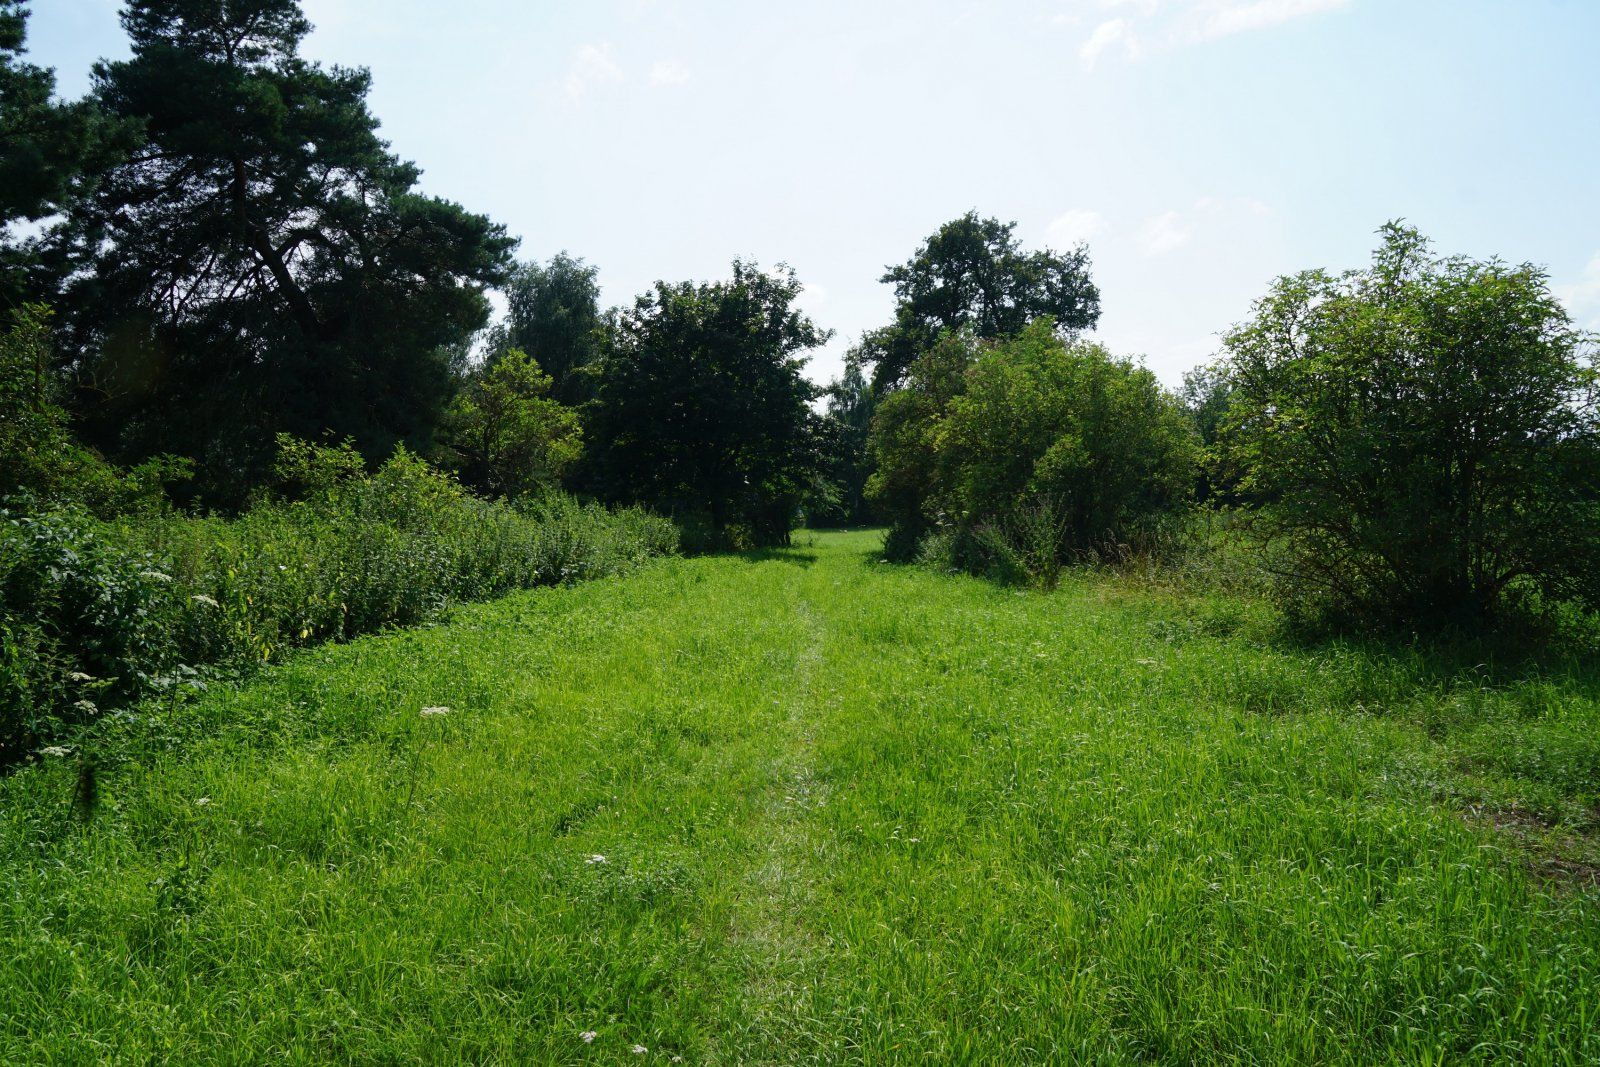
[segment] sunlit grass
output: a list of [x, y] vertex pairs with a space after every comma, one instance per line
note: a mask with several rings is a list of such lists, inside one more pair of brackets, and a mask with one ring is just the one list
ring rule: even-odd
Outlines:
[[458, 611], [450, 623], [319, 650], [103, 742], [138, 757], [100, 772], [98, 812], [87, 824], [72, 812], [77, 753], [50, 758], [0, 783], [0, 1061], [581, 1062], [1257, 1062], [1592, 1062], [1600, 1057], [1600, 900], [1577, 861], [1551, 869], [1545, 854], [1563, 842], [1579, 858], [1597, 806], [1600, 707], [1592, 673], [1442, 674], [1418, 654], [1280, 645], [1249, 603], [1194, 599], [1087, 575], [1045, 595], [875, 562], [876, 534], [825, 534], [787, 553], [660, 562], [627, 577], [527, 593]]

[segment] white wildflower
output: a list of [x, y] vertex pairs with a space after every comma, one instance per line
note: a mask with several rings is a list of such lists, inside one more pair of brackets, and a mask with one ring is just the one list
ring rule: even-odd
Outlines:
[[67, 675], [68, 680], [75, 682], [86, 682], [95, 680], [93, 676], [81, 671], [70, 671]]
[[70, 747], [58, 745], [50, 745], [39, 750], [41, 755], [56, 757], [64, 757], [69, 755], [72, 751]]
[[592, 854], [584, 861], [589, 865], [604, 865], [608, 863], [607, 857], [601, 854]]
[[203, 796], [196, 799], [195, 804], [198, 806], [208, 806], [211, 802], [211, 798], [208, 796]]
[[141, 576], [145, 578], [158, 581], [169, 582], [172, 580], [171, 576], [157, 570], [149, 569], [140, 572]]
[[632, 1054], [641, 1055], [648, 1053], [648, 1048], [640, 1044], [636, 1044], [631, 1047]]
[[97, 706], [91, 700], [84, 699], [75, 702], [72, 706], [85, 714], [90, 715], [96, 714], [98, 710]]
[[440, 717], [449, 714], [450, 710], [447, 706], [429, 706], [421, 708], [420, 715], [423, 717]]
[[220, 606], [216, 599], [206, 594], [193, 594], [190, 599], [193, 601], [207, 605], [216, 608]]
[[583, 1032], [579, 1035], [582, 1041], [586, 1043], [592, 1043], [598, 1036], [597, 1031], [589, 1030]]

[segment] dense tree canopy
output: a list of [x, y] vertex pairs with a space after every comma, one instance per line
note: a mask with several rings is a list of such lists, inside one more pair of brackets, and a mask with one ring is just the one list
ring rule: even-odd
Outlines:
[[300, 58], [297, 47], [310, 28], [294, 0], [130, 0], [122, 18], [132, 42], [132, 58], [95, 67], [95, 96], [108, 115], [144, 122], [147, 143], [108, 171], [57, 236], [56, 251], [72, 272], [63, 296], [66, 347], [96, 443], [114, 455], [144, 455], [161, 446], [203, 458], [208, 485], [219, 495], [260, 471], [275, 433], [350, 435], [369, 456], [386, 454], [398, 440], [424, 446], [454, 386], [448, 355], [487, 319], [483, 288], [502, 279], [513, 243], [498, 226], [453, 204], [416, 194], [417, 169], [390, 154], [365, 103], [370, 78], [362, 69], [325, 68]]
[[598, 269], [562, 252], [545, 264], [534, 262], [519, 265], [506, 281], [507, 316], [492, 332], [488, 346], [493, 354], [515, 348], [528, 353], [551, 380], [549, 396], [566, 405], [578, 405], [592, 398], [595, 386], [594, 373], [606, 341], [606, 323], [599, 307]]
[[1191, 492], [1198, 443], [1178, 401], [1165, 392], [1151, 371], [1089, 342], [1063, 343], [1046, 320], [1039, 320], [1012, 340], [995, 343], [967, 372], [964, 391], [952, 400], [938, 438], [946, 480], [945, 509], [969, 522], [998, 521], [1025, 508], [1046, 507], [1054, 524], [1052, 554], [1057, 558], [1126, 538], [1144, 522], [1187, 501]]
[[817, 417], [808, 406], [818, 391], [802, 376], [803, 354], [828, 337], [794, 306], [802, 286], [788, 268], [766, 272], [749, 263], [734, 261], [731, 280], [708, 283], [660, 283], [620, 317], [618, 338], [604, 366], [593, 429], [603, 487], [614, 498], [639, 500], [680, 515], [703, 515], [717, 539], [738, 532], [760, 544], [786, 541], [799, 502], [822, 465]]
[[[872, 494], [897, 522], [890, 546], [904, 554], [936, 521], [970, 540], [979, 553], [1004, 552], [1037, 577], [1086, 551], [1116, 546], [1187, 501], [1192, 492], [1198, 441], [1180, 401], [1165, 392], [1150, 371], [1088, 342], [1064, 342], [1048, 319], [1040, 319], [1013, 338], [983, 343], [964, 335], [948, 335], [913, 366], [908, 385], [885, 398], [873, 431], [879, 469], [871, 484]], [[957, 561], [984, 566], [985, 558]]]
[[868, 521], [870, 516], [866, 499], [866, 485], [871, 469], [868, 441], [877, 398], [868, 380], [857, 347], [847, 355], [843, 374], [826, 389], [825, 414], [829, 431], [827, 443], [827, 466], [824, 475], [829, 493], [829, 502], [812, 517], [819, 521], [844, 524], [859, 524]]
[[1337, 275], [1315, 270], [1279, 279], [1248, 321], [1226, 337], [1232, 395], [1225, 435], [1248, 490], [1264, 502], [1257, 528], [1288, 548], [1285, 578], [1323, 603], [1404, 622], [1480, 620], [1518, 591], [1600, 605], [1600, 397], [1592, 357], [1538, 268], [1433, 256], [1417, 231], [1390, 223], [1370, 269]]
[[941, 486], [938, 458], [938, 430], [950, 404], [965, 388], [965, 373], [978, 357], [979, 345], [970, 334], [947, 332], [911, 365], [902, 386], [881, 397], [872, 421], [868, 446], [873, 468], [867, 484], [867, 496], [876, 511], [891, 523], [885, 550], [892, 559], [903, 560], [912, 558], [938, 514], [937, 497]]
[[893, 285], [897, 304], [895, 323], [863, 340], [865, 355], [876, 364], [874, 382], [880, 389], [900, 383], [917, 357], [930, 348], [942, 330], [965, 330], [982, 340], [1013, 336], [1037, 318], [1049, 317], [1066, 336], [1093, 327], [1100, 315], [1099, 291], [1090, 278], [1088, 250], [1083, 244], [1063, 254], [1048, 250], [1024, 252], [1014, 235], [1015, 223], [1005, 223], [970, 212], [941, 226], [906, 263], [889, 268], [880, 280]]
[[23, 61], [28, 11], [22, 0], [0, 0], [0, 308], [15, 308], [29, 295], [37, 295], [41, 282], [28, 276], [36, 265], [32, 249], [3, 230], [15, 222], [40, 220], [66, 208], [109, 160], [136, 140], [138, 121], [111, 122], [90, 100], [66, 104], [55, 99], [54, 72]]
[[551, 380], [527, 353], [512, 347], [474, 370], [446, 413], [443, 430], [447, 465], [458, 471], [464, 483], [486, 495], [512, 497], [555, 486], [564, 472], [576, 461], [582, 449], [582, 434], [577, 413], [549, 396]]
[[1198, 432], [1204, 452], [1197, 484], [1197, 498], [1201, 503], [1234, 504], [1242, 501], [1238, 491], [1239, 475], [1226, 448], [1222, 447], [1222, 434], [1232, 403], [1232, 385], [1226, 361], [1216, 361], [1195, 368], [1184, 374], [1180, 396]]

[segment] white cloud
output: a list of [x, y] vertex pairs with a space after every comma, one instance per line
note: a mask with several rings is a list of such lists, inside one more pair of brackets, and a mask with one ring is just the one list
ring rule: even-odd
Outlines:
[[592, 86], [623, 81], [623, 72], [613, 57], [611, 44], [606, 43], [600, 45], [586, 44], [579, 48], [568, 70], [564, 83], [564, 90], [570, 102], [577, 103]]
[[1347, 6], [1352, 0], [1077, 0], [1071, 9], [1057, 14], [1052, 21], [1063, 26], [1076, 26], [1090, 9], [1104, 15], [1080, 46], [1079, 55], [1086, 67], [1093, 67], [1103, 55], [1117, 48], [1129, 59], [1136, 59], [1149, 51], [1171, 50], [1250, 31], [1260, 30]]
[[1086, 66], [1092, 68], [1105, 51], [1120, 43], [1127, 54], [1131, 57], [1137, 53], [1138, 45], [1131, 31], [1131, 25], [1126, 19], [1114, 18], [1100, 23], [1082, 45], [1079, 50], [1080, 57]]
[[673, 61], [659, 61], [652, 66], [649, 75], [649, 83], [653, 86], [663, 86], [680, 85], [688, 82], [691, 77], [690, 71], [682, 65]]
[[1064, 213], [1049, 223], [1046, 229], [1047, 240], [1054, 247], [1063, 248], [1090, 241], [1105, 232], [1107, 227], [1105, 218], [1096, 210], [1074, 209]]
[[1192, 235], [1192, 230], [1178, 211], [1168, 211], [1148, 217], [1140, 228], [1138, 239], [1140, 245], [1148, 255], [1161, 255], [1174, 250], [1187, 243]]
[[1344, 6], [1350, 0], [1250, 0], [1250, 2], [1224, 2], [1205, 5], [1204, 20], [1198, 29], [1200, 39], [1212, 39], [1237, 33], [1263, 29], [1299, 18]]
[[1574, 283], [1554, 286], [1555, 295], [1561, 300], [1580, 327], [1591, 329], [1600, 329], [1600, 253], [1597, 253], [1588, 263], [1579, 279]]

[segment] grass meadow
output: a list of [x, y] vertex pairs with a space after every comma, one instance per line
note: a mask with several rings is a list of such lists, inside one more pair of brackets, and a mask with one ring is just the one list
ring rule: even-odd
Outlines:
[[1600, 905], [1593, 840], [1600, 814], [1600, 673], [1592, 663], [1496, 664], [1467, 654], [1288, 643], [1262, 604], [1086, 573], [1045, 594], [878, 561], [881, 533], [801, 534], [792, 550], [649, 562], [631, 573], [455, 609], [445, 622], [300, 652], [257, 677], [106, 724], [77, 747], [0, 778], [0, 1062], [566, 1063], [1600, 1063]]

